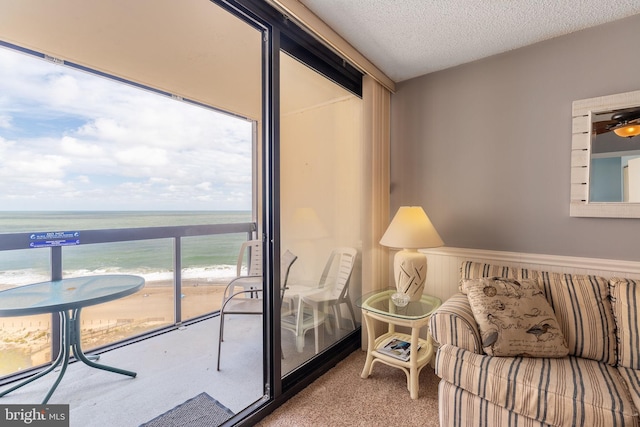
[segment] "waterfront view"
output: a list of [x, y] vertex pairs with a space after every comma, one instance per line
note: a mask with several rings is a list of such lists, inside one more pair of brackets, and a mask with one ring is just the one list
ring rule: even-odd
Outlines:
[[[88, 350], [128, 338], [174, 323], [173, 240], [169, 238], [123, 242], [82, 245], [82, 230], [208, 224], [223, 224], [251, 222], [251, 213], [244, 211], [204, 212], [0, 212], [0, 225], [3, 233], [61, 231], [79, 231], [80, 245], [63, 247], [63, 278], [102, 274], [133, 274], [143, 276], [146, 282], [145, 287], [137, 293], [122, 299], [85, 308], [81, 314], [83, 349]], [[183, 320], [196, 317], [220, 309], [223, 288], [236, 273], [236, 261], [241, 243], [248, 238], [245, 232], [219, 235], [186, 237], [182, 242], [182, 286], [180, 300]], [[51, 361], [51, 314], [44, 315], [0, 318], [0, 375], [5, 375]], [[49, 248], [0, 251], [0, 290], [50, 280]]]
[[[37, 233], [63, 231], [79, 231], [80, 245], [64, 247], [63, 277], [73, 277], [90, 274], [128, 273], [141, 275], [149, 282], [172, 281], [173, 246], [170, 239], [162, 239], [83, 245], [81, 230], [111, 229], [212, 224], [226, 224], [251, 222], [251, 213], [247, 211], [195, 211], [191, 212], [171, 211], [143, 212], [139, 211], [123, 212], [0, 212], [0, 235], [6, 233]], [[244, 233], [185, 238], [182, 255], [183, 275], [185, 279], [213, 279], [234, 276], [239, 247], [247, 237]], [[0, 252], [0, 289], [43, 281], [50, 280], [49, 250], [45, 248], [30, 248], [27, 239], [24, 250]]]
[[[0, 234], [25, 233], [24, 247], [0, 252], [0, 290], [51, 280], [51, 248], [32, 248], [29, 236], [51, 232], [72, 232], [80, 243], [62, 247], [62, 278], [102, 274], [133, 274], [145, 277], [146, 284], [143, 290], [126, 298], [82, 309], [82, 335], [85, 349], [94, 348], [175, 322], [175, 298], [180, 299], [183, 320], [218, 309], [220, 287], [234, 276], [238, 250], [247, 233], [186, 237], [181, 238], [181, 294], [176, 297], [174, 290], [174, 239], [161, 235], [155, 239], [93, 244], [85, 244], [83, 231], [252, 222], [251, 207], [254, 203], [253, 180], [254, 122], [247, 118], [135, 82], [0, 41], [0, 177]], [[0, 376], [50, 361], [51, 315], [0, 318]]]

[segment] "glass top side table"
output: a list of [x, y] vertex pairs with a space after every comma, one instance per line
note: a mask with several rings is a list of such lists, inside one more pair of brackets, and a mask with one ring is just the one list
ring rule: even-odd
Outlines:
[[[433, 355], [433, 345], [429, 335], [426, 339], [420, 338], [420, 331], [422, 327], [427, 325], [431, 315], [441, 304], [440, 299], [424, 294], [419, 301], [410, 302], [404, 307], [396, 306], [391, 297], [398, 290], [390, 289], [372, 292], [362, 296], [356, 302], [361, 309], [367, 328], [368, 340], [367, 357], [361, 377], [366, 378], [371, 374], [374, 363], [380, 362], [403, 370], [407, 376], [409, 392], [412, 399], [418, 399], [418, 377], [421, 369], [429, 363]], [[398, 340], [409, 344], [409, 354], [407, 360], [384, 348], [394, 340]], [[374, 324], [375, 319], [388, 324], [388, 331], [377, 337], [375, 331]], [[410, 334], [395, 331], [396, 326], [400, 326], [410, 328]]]

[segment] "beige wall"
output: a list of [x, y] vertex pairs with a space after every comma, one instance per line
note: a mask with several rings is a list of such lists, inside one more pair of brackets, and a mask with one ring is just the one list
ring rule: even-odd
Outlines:
[[[363, 162], [362, 123], [362, 100], [346, 91], [310, 69], [285, 55], [281, 55], [283, 105], [296, 105], [296, 98], [301, 98], [307, 105], [296, 110], [281, 111], [281, 194], [282, 246], [283, 250], [289, 249], [299, 257], [291, 271], [290, 278], [292, 283], [317, 282], [332, 249], [341, 246], [349, 246], [361, 249], [362, 178]], [[296, 216], [298, 208], [313, 209], [324, 232], [324, 236], [309, 238], [297, 223]], [[359, 287], [359, 279], [355, 277], [351, 284]], [[317, 99], [316, 105], [308, 105], [310, 99]]]
[[640, 89], [640, 57], [637, 53], [637, 45], [640, 40], [640, 15], [623, 20], [551, 40], [490, 58], [400, 83], [392, 97], [391, 170], [391, 212], [401, 205], [418, 204], [423, 206], [447, 245], [453, 247], [629, 260], [639, 260], [640, 221], [636, 219], [569, 218], [571, 121], [571, 102], [575, 100]]
[[[339, 246], [349, 246], [361, 249], [361, 189], [362, 159], [361, 146], [353, 143], [361, 140], [361, 99], [354, 98], [281, 117], [281, 181], [282, 249], [292, 249], [300, 257], [291, 277], [295, 282], [302, 275], [317, 280], [332, 249]], [[311, 242], [290, 233], [296, 208], [310, 208], [315, 211], [326, 233], [325, 237], [316, 239]]]

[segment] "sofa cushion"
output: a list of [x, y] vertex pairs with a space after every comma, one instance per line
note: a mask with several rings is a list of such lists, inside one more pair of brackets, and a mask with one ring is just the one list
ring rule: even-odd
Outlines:
[[549, 424], [538, 421], [520, 414], [515, 414], [500, 406], [481, 398], [446, 381], [440, 381], [438, 389], [439, 409], [439, 416], [440, 426], [455, 427], [482, 427], [503, 426], [526, 427], [554, 427]]
[[577, 357], [551, 358], [497, 357], [476, 354], [447, 344], [438, 349], [435, 366], [436, 374], [444, 380], [484, 399], [515, 413], [555, 426], [591, 425], [596, 426], [618, 426], [635, 425], [636, 411], [622, 378], [616, 368], [600, 362]]
[[498, 276], [522, 279], [528, 278], [537, 279], [541, 288], [552, 307], [568, 346], [570, 355], [596, 360], [612, 365], [616, 364], [616, 346], [615, 323], [609, 298], [608, 281], [598, 276], [576, 275], [546, 272], [522, 268], [500, 266], [470, 261], [464, 261], [461, 266], [461, 278], [473, 278]]
[[561, 357], [568, 355], [568, 349], [552, 308], [545, 298], [535, 279], [483, 278], [481, 279], [463, 279], [461, 285], [467, 292], [470, 305], [481, 332], [483, 350], [488, 354], [496, 356]]
[[590, 275], [576, 275], [556, 273], [542, 272], [538, 278], [541, 282], [546, 297], [553, 307], [557, 319], [560, 324], [571, 355], [603, 362], [613, 366], [616, 362], [616, 343], [615, 323], [608, 290], [608, 281], [602, 277]]
[[640, 287], [636, 281], [627, 279], [613, 278], [609, 282], [612, 306], [617, 329], [618, 345], [617, 364], [627, 368], [640, 369], [640, 325], [639, 321], [640, 299]]
[[[496, 265], [469, 261], [464, 261], [461, 266], [460, 279], [474, 279], [486, 277], [522, 278], [520, 269], [513, 267]], [[459, 284], [459, 289], [461, 293], [466, 294], [466, 291], [461, 280]]]
[[622, 367], [618, 367], [618, 371], [624, 380], [627, 386], [627, 389], [636, 408], [636, 413], [638, 408], [640, 408], [640, 370]]

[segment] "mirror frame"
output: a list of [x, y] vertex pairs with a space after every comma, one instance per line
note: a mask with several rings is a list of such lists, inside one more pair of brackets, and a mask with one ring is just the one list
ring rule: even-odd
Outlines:
[[589, 202], [590, 168], [592, 133], [592, 115], [604, 111], [640, 106], [640, 90], [629, 92], [574, 101], [572, 105], [571, 184], [570, 216], [577, 217], [640, 218], [640, 203], [618, 202]]

